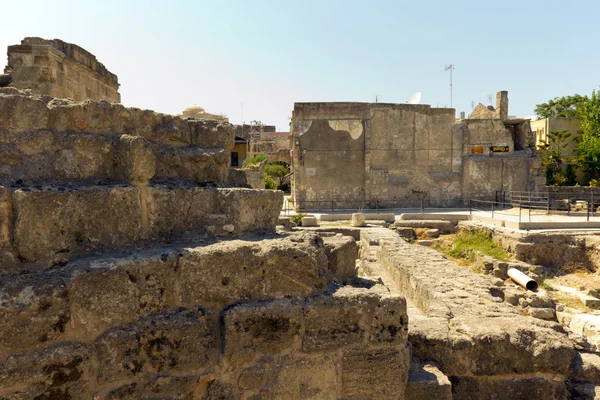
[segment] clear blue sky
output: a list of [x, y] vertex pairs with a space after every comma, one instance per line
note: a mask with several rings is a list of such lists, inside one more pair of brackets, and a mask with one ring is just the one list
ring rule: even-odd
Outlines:
[[25, 36], [57, 38], [80, 45], [97, 56], [120, 79], [123, 104], [168, 113], [178, 113], [191, 104], [201, 105], [209, 112], [228, 114], [232, 123], [240, 123], [242, 102], [244, 121], [258, 120], [277, 125], [278, 130], [287, 130], [294, 101], [374, 101], [376, 94], [382, 102], [407, 102], [416, 90], [423, 93], [422, 103], [449, 107], [449, 73], [444, 71], [445, 64], [454, 64], [454, 107], [459, 111], [471, 112], [471, 101], [487, 103], [487, 96], [501, 90], [509, 90], [510, 115], [532, 116], [534, 105], [557, 96], [579, 93], [588, 94], [600, 84], [600, 2], [596, 0], [442, 1], [363, 0], [275, 1], [260, 0], [144, 1], [113, 0], [91, 1], [5, 1], [1, 3], [0, 49], [19, 42]]

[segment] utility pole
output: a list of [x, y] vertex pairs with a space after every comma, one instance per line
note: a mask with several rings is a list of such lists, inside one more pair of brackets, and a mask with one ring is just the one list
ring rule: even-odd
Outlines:
[[454, 64], [449, 64], [445, 66], [445, 71], [450, 71], [450, 108], [454, 107], [452, 105], [452, 72], [454, 69]]

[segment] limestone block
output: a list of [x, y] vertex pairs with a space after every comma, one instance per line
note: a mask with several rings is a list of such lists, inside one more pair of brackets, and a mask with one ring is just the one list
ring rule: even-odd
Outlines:
[[414, 228], [404, 227], [394, 227], [394, 229], [398, 234], [400, 236], [406, 239], [412, 240], [416, 240], [416, 235], [413, 229]]
[[133, 321], [143, 315], [154, 312], [160, 312], [177, 303], [176, 293], [178, 256], [176, 251], [167, 253], [148, 255], [142, 254], [122, 259], [110, 259], [85, 265], [90, 272], [76, 274], [68, 288], [71, 311], [71, 322], [68, 328], [71, 335], [79, 340], [84, 341], [94, 338], [110, 328]]
[[515, 257], [520, 260], [526, 261], [527, 260], [531, 257], [531, 254], [534, 249], [534, 244], [532, 243], [517, 243], [514, 248]]
[[237, 189], [219, 189], [219, 209], [224, 213], [230, 216], [231, 220], [235, 226], [237, 233], [248, 232], [275, 232], [275, 228], [281, 209], [283, 202], [283, 192], [272, 190], [266, 190], [246, 189], [241, 188]]
[[289, 217], [279, 217], [277, 223], [278, 226], [283, 226], [284, 229], [289, 231], [290, 230], [296, 225]]
[[287, 296], [309, 296], [324, 290], [327, 281], [319, 275], [319, 268], [323, 263], [328, 264], [322, 248], [308, 242], [293, 242], [289, 240], [264, 240], [260, 242], [248, 242], [234, 241], [219, 243], [209, 247], [200, 247], [188, 250], [181, 258], [179, 264], [181, 277], [180, 300], [182, 304], [189, 306], [200, 304], [220, 308], [226, 305], [245, 300], [256, 300]]
[[117, 146], [116, 156], [117, 164], [117, 171], [124, 181], [133, 184], [146, 184], [155, 175], [156, 169], [156, 162], [155, 151], [150, 142], [140, 136], [122, 135], [119, 139]]
[[190, 143], [193, 145], [207, 147], [215, 147], [219, 148], [230, 149], [233, 147], [235, 131], [229, 123], [220, 122], [215, 120], [191, 120], [186, 122], [189, 124], [191, 135]]
[[590, 400], [594, 400], [600, 398], [600, 385], [591, 383], [582, 383], [576, 382], [571, 385], [571, 394], [573, 399]]
[[94, 345], [94, 353], [99, 363], [98, 368], [98, 381], [107, 382], [136, 377], [144, 372], [157, 373], [165, 373], [192, 370], [201, 371], [215, 364], [218, 356], [218, 341], [215, 333], [210, 327], [206, 313], [201, 308], [179, 309], [152, 315], [122, 327], [112, 329], [98, 338]]
[[46, 102], [39, 97], [23, 95], [22, 94], [14, 95], [4, 93], [0, 93], [0, 131], [12, 132], [17, 133], [46, 129], [48, 122], [48, 110], [46, 106]]
[[556, 319], [555, 310], [550, 308], [533, 308], [531, 307], [527, 309], [528, 314], [534, 318], [545, 320], [554, 320]]
[[362, 344], [366, 335], [369, 342], [381, 345], [402, 345], [406, 342], [408, 321], [406, 314], [406, 303], [404, 299], [398, 296], [382, 299], [377, 296], [362, 289], [355, 289], [345, 288], [339, 290], [332, 296], [321, 296], [309, 300], [305, 306], [305, 313], [304, 318], [305, 330], [302, 346], [303, 351], [311, 353], [339, 348], [352, 344]]
[[62, 339], [66, 328], [70, 320], [70, 315], [68, 301], [67, 280], [58, 274], [45, 272], [38, 274], [29, 274], [14, 276], [3, 276], [0, 281], [0, 355], [13, 351], [21, 351], [57, 341]]
[[[299, 359], [291, 358], [279, 363], [262, 373], [247, 375], [240, 379], [242, 385], [252, 387], [243, 398], [254, 399], [296, 399], [307, 400], [311, 399], [338, 400], [341, 384], [336, 366], [336, 360], [330, 355], [322, 355], [316, 358], [306, 359]], [[257, 380], [250, 382], [250, 376]], [[251, 393], [259, 393], [251, 398]]]
[[593, 346], [600, 346], [600, 315], [584, 314], [576, 314], [572, 316], [571, 321], [569, 325], [570, 330], [574, 333], [585, 337], [588, 342]]
[[[27, 388], [28, 395], [39, 396], [38, 398], [81, 398], [81, 394], [87, 389], [87, 381], [81, 377], [90, 375], [91, 369], [90, 352], [88, 348], [80, 344], [62, 344], [31, 354], [12, 356], [0, 360], [0, 388], [9, 390], [13, 386], [16, 392], [14, 397], [6, 397], [15, 399], [28, 397], [21, 397], [17, 394]], [[3, 390], [4, 395], [8, 390]]]
[[302, 218], [301, 225], [303, 227], [314, 227], [318, 226], [317, 219], [316, 217], [306, 216]]
[[445, 234], [455, 232], [456, 224], [451, 221], [443, 220], [397, 220], [391, 225], [395, 228], [398, 227], [421, 228], [438, 229], [440, 232]]
[[468, 399], [492, 399], [497, 398], [512, 399], [525, 398], [534, 400], [559, 400], [568, 398], [568, 393], [563, 378], [557, 376], [553, 378], [541, 376], [537, 377], [532, 377], [527, 375], [520, 377], [516, 374], [510, 375], [505, 378], [469, 377], [454, 377], [452, 384], [453, 398]]
[[376, 399], [405, 398], [404, 394], [410, 365], [410, 353], [407, 347], [402, 348], [391, 348], [364, 350], [360, 349], [352, 350], [344, 350], [342, 361], [342, 391], [344, 399]]
[[342, 282], [355, 277], [356, 275], [356, 261], [358, 258], [358, 246], [356, 242], [353, 238], [346, 236], [332, 236], [323, 239], [325, 247], [325, 253], [328, 259], [328, 269], [336, 278], [341, 279]]
[[351, 219], [351, 226], [356, 227], [361, 227], [366, 225], [366, 222], [365, 215], [361, 213], [353, 213]]
[[217, 224], [221, 226], [234, 221], [224, 214], [222, 220], [215, 220], [212, 214], [219, 213], [218, 190], [211, 188], [203, 188], [172, 185], [153, 185], [152, 187], [139, 189], [147, 211], [148, 231], [149, 238], [160, 239], [167, 239], [176, 234], [194, 230], [202, 233], [207, 225]]
[[423, 363], [417, 360], [413, 359], [411, 365], [408, 375], [408, 379], [405, 394], [405, 400], [429, 400], [433, 399], [440, 400], [452, 400], [452, 386], [447, 376], [442, 373], [434, 363]]
[[171, 399], [194, 398], [198, 391], [198, 388], [206, 385], [206, 376], [196, 375], [178, 375], [172, 376], [163, 374], [159, 374], [149, 380], [144, 380], [144, 378], [136, 378], [133, 382], [129, 382], [119, 386], [108, 385], [94, 392], [90, 398], [100, 400], [131, 400], [151, 398]]
[[584, 306], [594, 309], [600, 309], [600, 300], [596, 297], [591, 296], [583, 294], [578, 297]]
[[166, 178], [192, 181], [198, 183], [223, 183], [227, 182], [229, 173], [228, 168], [230, 161], [229, 152], [221, 148], [204, 148], [193, 146], [182, 147], [164, 146], [160, 146], [156, 153], [156, 178]]
[[578, 381], [600, 384], [600, 355], [593, 353], [577, 352], [573, 365], [573, 378]]
[[118, 248], [134, 243], [142, 239], [142, 225], [139, 194], [138, 189], [130, 187], [90, 187], [62, 190], [43, 191], [39, 189], [22, 189], [14, 191], [13, 198], [16, 218], [14, 238], [17, 251], [21, 259], [30, 262], [40, 262], [46, 265], [53, 265], [64, 263], [75, 256], [85, 254], [97, 249]]
[[225, 355], [231, 363], [236, 365], [240, 362], [248, 363], [257, 358], [293, 350], [295, 342], [299, 341], [299, 337], [302, 318], [302, 304], [297, 301], [284, 299], [261, 303], [249, 303], [228, 309], [224, 316], [225, 342]]
[[428, 247], [433, 246], [434, 242], [431, 240], [418, 240], [417, 243], [418, 244], [422, 246], [424, 246]]
[[440, 236], [440, 232], [439, 229], [429, 229], [425, 231], [425, 236], [429, 238], [437, 238]]

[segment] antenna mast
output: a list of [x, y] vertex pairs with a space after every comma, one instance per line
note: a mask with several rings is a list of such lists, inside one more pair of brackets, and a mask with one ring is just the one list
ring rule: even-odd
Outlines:
[[452, 106], [452, 85], [453, 87], [452, 80], [452, 72], [454, 69], [454, 64], [449, 64], [445, 66], [445, 71], [450, 71], [450, 108], [454, 108]]

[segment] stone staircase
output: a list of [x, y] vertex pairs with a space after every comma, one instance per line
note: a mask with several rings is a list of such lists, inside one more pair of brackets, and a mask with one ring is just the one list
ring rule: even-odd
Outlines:
[[0, 399], [282, 399], [378, 399], [403, 398], [410, 364], [405, 299], [355, 275], [358, 247], [354, 239], [344, 236], [321, 237], [309, 232], [281, 235], [274, 231], [282, 200], [282, 192], [228, 187], [226, 170], [233, 138], [231, 126], [219, 122], [187, 120], [102, 102], [76, 103], [0, 88], [0, 303]]

